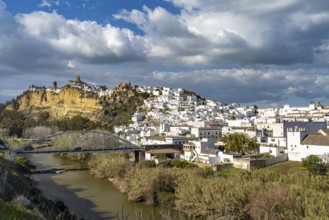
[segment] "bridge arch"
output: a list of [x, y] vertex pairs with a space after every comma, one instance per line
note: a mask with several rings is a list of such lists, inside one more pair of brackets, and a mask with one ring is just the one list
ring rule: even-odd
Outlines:
[[75, 131], [71, 131], [63, 132], [48, 136], [37, 139], [23, 146], [14, 152], [15, 155], [42, 154], [74, 153], [91, 152], [102, 152], [125, 151], [143, 151], [144, 149], [124, 139], [117, 136], [112, 133], [102, 131], [92, 130], [79, 130]]

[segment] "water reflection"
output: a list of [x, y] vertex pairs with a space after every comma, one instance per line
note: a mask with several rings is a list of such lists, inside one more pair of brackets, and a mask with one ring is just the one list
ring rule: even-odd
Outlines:
[[[128, 202], [125, 194], [120, 192], [109, 182], [95, 178], [87, 171], [73, 171], [59, 174], [41, 174], [33, 175], [33, 178], [39, 183], [39, 187], [48, 198], [62, 200], [69, 208], [73, 213], [85, 219], [118, 219], [118, 215], [128, 217], [123, 219], [136, 220], [142, 211], [142, 219], [161, 219], [161, 214], [165, 216], [168, 210], [147, 206], [142, 203], [136, 203]], [[55, 157], [51, 155], [31, 155], [31, 161], [36, 165], [38, 169], [61, 168], [70, 169], [85, 168], [86, 164], [74, 161], [71, 161]]]

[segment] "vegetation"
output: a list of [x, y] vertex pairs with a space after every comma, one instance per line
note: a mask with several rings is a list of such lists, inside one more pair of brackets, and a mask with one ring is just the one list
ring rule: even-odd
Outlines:
[[31, 208], [22, 202], [28, 199], [20, 199], [23, 198], [32, 197], [33, 195], [32, 191], [33, 187], [32, 181], [25, 177], [21, 168], [13, 162], [6, 159], [3, 156], [0, 160], [0, 207], [1, 219], [41, 219], [36, 212], [29, 209]]
[[15, 161], [16, 163], [22, 171], [26, 173], [30, 171], [31, 169], [35, 169], [35, 166], [30, 162], [26, 156], [21, 156], [23, 157], [18, 157]]
[[[105, 154], [101, 157], [93, 157], [90, 162], [90, 167], [93, 174], [101, 178], [111, 178], [118, 187], [127, 194], [130, 201], [142, 201], [152, 205], [159, 205], [174, 208], [187, 213], [192, 217], [218, 219], [328, 219], [329, 195], [329, 177], [324, 175], [321, 179], [314, 175], [304, 175], [308, 173], [299, 163], [291, 162], [282, 163], [266, 168], [249, 172], [232, 168], [217, 172], [206, 171], [200, 168], [182, 169], [180, 165], [170, 168], [159, 166], [155, 167], [149, 166], [136, 166], [125, 157], [117, 154], [114, 158], [109, 154]], [[176, 161], [172, 164], [183, 164]]]
[[327, 164], [323, 162], [321, 158], [315, 155], [311, 155], [307, 157], [306, 157], [302, 163], [304, 167], [308, 170], [310, 174], [317, 175], [326, 175], [328, 170], [328, 166]]
[[17, 136], [21, 136], [23, 131], [24, 125], [25, 116], [21, 113], [20, 112], [3, 110], [1, 111], [0, 112], [0, 123], [2, 126], [3, 127], [9, 129], [9, 135], [12, 136], [16, 135]]
[[64, 118], [55, 120], [50, 117], [49, 109], [40, 107], [39, 109], [35, 108], [39, 113], [24, 113], [16, 110], [12, 111], [6, 110], [5, 106], [11, 104], [15, 107], [18, 101], [14, 100], [10, 103], [0, 104], [0, 128], [4, 128], [8, 129], [7, 135], [12, 136], [22, 137], [22, 136], [30, 138], [31, 129], [38, 127], [47, 127], [48, 129], [65, 131], [72, 130], [91, 130], [97, 128], [109, 130], [112, 130], [114, 126], [121, 125], [125, 125], [129, 124], [133, 115], [136, 111], [143, 103], [143, 101], [149, 97], [149, 93], [140, 93], [133, 89], [125, 91], [115, 91], [111, 97], [103, 97], [100, 101], [103, 107], [103, 109], [96, 113], [98, 119], [97, 121], [93, 121], [86, 117], [77, 114], [71, 118]]
[[112, 130], [113, 126], [125, 125], [129, 124], [133, 115], [136, 111], [138, 107], [142, 105], [144, 100], [150, 96], [146, 93], [139, 93], [133, 90], [128, 91], [117, 91], [112, 95], [111, 100], [106, 100], [102, 102], [103, 108], [104, 108], [104, 112], [103, 116], [101, 120], [105, 121], [107, 129]]
[[234, 133], [232, 134], [224, 135], [222, 139], [222, 140], [224, 143], [224, 147], [226, 151], [237, 152], [238, 152], [244, 155], [247, 154], [254, 153], [259, 149], [259, 145], [256, 138], [251, 138], [245, 134], [241, 133]]
[[1, 199], [0, 200], [0, 207], [1, 219], [13, 219], [22, 220], [27, 219], [32, 220], [43, 219], [36, 213], [31, 210], [28, 209], [16, 204], [6, 202]]
[[196, 168], [197, 166], [197, 165], [190, 163], [184, 160], [176, 159], [172, 159], [174, 160], [168, 160], [160, 162], [159, 166], [163, 167], [167, 167], [167, 168], [171, 167], [180, 168]]
[[[78, 218], [70, 214], [66, 206], [62, 202], [49, 200], [43, 197], [40, 191], [35, 187], [35, 183], [26, 175], [30, 172], [29, 168], [33, 167], [29, 162], [26, 157], [21, 157], [14, 160], [9, 160], [4, 158], [0, 158], [0, 219], [15, 219], [19, 220], [32, 219], [70, 219], [74, 220]], [[36, 207], [39, 211], [33, 208]], [[42, 215], [38, 212], [42, 212]]]

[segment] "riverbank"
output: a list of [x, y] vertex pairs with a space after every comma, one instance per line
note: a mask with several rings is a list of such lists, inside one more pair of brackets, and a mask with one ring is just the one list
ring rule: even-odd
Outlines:
[[[192, 168], [185, 161], [173, 160], [157, 166], [152, 162], [146, 161], [136, 164], [117, 154], [104, 154], [93, 157], [89, 162], [90, 172], [98, 178], [109, 179], [114, 183], [116, 187], [126, 194], [129, 201], [138, 202], [144, 202], [149, 205], [166, 207], [184, 212], [189, 218], [212, 219], [226, 218], [235, 219], [329, 219], [328, 209], [329, 205], [329, 176], [312, 176], [302, 167], [301, 163], [285, 162], [277, 165], [275, 170], [268, 168], [261, 169], [249, 172], [232, 168], [214, 173], [208, 169]], [[294, 167], [293, 172], [284, 172], [287, 166]]]
[[[167, 209], [158, 207], [148, 206], [143, 203], [128, 202], [126, 194], [120, 192], [112, 183], [105, 179], [100, 179], [90, 174], [90, 171], [78, 171], [76, 172], [65, 172], [58, 174], [40, 174], [32, 175], [33, 179], [38, 182], [38, 186], [47, 198], [52, 199], [59, 199], [63, 201], [72, 213], [78, 213], [79, 216], [85, 219], [106, 220], [110, 219], [139, 220], [145, 219], [154, 220], [166, 220], [165, 216], [169, 213]], [[29, 158], [39, 169], [58, 168], [68, 169], [77, 168], [84, 168], [88, 164], [77, 161], [73, 161], [54, 156], [55, 155], [34, 155]]]
[[80, 218], [71, 214], [63, 202], [51, 200], [44, 197], [34, 181], [29, 178], [30, 172], [30, 168], [33, 167], [26, 158], [22, 157], [14, 159], [7, 159], [4, 157], [4, 153], [0, 152], [0, 207], [1, 219], [52, 219], [75, 220]]

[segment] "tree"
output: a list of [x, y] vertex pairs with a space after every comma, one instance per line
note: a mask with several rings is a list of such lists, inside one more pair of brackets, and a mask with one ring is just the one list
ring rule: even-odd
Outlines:
[[16, 111], [10, 111], [4, 110], [2, 113], [1, 111], [0, 120], [1, 127], [6, 128], [9, 130], [9, 135], [11, 136], [15, 135], [19, 137], [23, 134], [22, 133], [24, 125], [25, 118], [24, 114], [21, 113]]
[[309, 155], [303, 160], [302, 164], [311, 174], [316, 175], [326, 175], [326, 174], [328, 170], [328, 165], [323, 162], [320, 157], [319, 157], [315, 155]]
[[83, 117], [79, 115], [77, 115], [73, 117], [68, 121], [67, 125], [69, 130], [82, 130], [87, 128], [87, 124], [91, 121], [87, 118]]
[[231, 133], [233, 134], [224, 135], [222, 139], [222, 140], [224, 143], [224, 148], [227, 152], [228, 151], [238, 152], [244, 155], [247, 154], [254, 153], [259, 149], [259, 145], [256, 138], [252, 138], [242, 133]]

